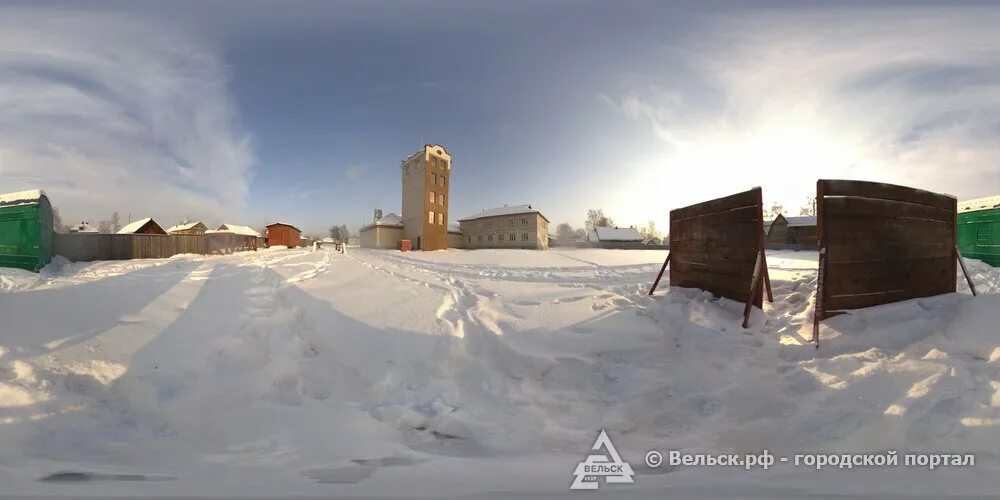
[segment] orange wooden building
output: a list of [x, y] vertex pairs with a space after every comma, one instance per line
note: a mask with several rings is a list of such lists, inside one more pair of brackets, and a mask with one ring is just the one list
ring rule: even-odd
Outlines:
[[269, 247], [278, 246], [286, 246], [290, 248], [295, 248], [299, 246], [301, 232], [297, 227], [284, 223], [273, 223], [266, 226], [266, 232], [267, 244]]

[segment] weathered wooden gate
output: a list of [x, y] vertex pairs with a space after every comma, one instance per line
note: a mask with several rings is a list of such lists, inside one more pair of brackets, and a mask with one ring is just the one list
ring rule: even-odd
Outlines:
[[747, 327], [752, 304], [762, 308], [763, 290], [767, 291], [768, 301], [773, 301], [767, 268], [764, 243], [762, 195], [760, 188], [670, 211], [670, 251], [648, 294], [653, 294], [668, 264], [670, 268], [670, 286], [699, 288], [717, 295], [745, 303], [743, 327]]

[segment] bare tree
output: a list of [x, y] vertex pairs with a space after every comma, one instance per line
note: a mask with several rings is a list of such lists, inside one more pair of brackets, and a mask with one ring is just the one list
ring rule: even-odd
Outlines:
[[585, 225], [588, 232], [597, 227], [611, 227], [615, 225], [612, 219], [604, 214], [602, 209], [589, 209], [587, 215]]
[[330, 238], [336, 242], [343, 243], [347, 241], [350, 236], [350, 233], [346, 225], [336, 225], [330, 227], [329, 230]]
[[662, 238], [662, 234], [656, 227], [655, 222], [651, 220], [645, 228], [640, 228], [640, 232], [645, 240], [653, 240], [658, 243]]
[[773, 219], [780, 215], [784, 213], [784, 208], [779, 202], [773, 202], [767, 216]]
[[571, 225], [567, 223], [562, 223], [557, 226], [555, 239], [559, 245], [570, 245], [574, 240], [576, 235]]
[[816, 216], [816, 198], [813, 196], [808, 196], [806, 202], [804, 206], [800, 208], [799, 215], [802, 216]]

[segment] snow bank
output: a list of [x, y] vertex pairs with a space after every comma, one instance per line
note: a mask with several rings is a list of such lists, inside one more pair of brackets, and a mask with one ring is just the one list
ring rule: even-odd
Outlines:
[[[824, 321], [822, 349], [808, 345], [816, 275], [814, 252], [774, 252], [769, 256], [776, 302], [754, 313], [750, 329], [739, 328], [742, 305], [695, 290], [670, 288], [650, 298], [644, 294], [665, 253], [619, 250], [388, 252], [358, 249], [345, 256], [325, 249], [315, 253], [297, 250], [112, 263], [66, 264], [39, 284], [9, 288], [0, 304], [0, 319], [15, 330], [0, 337], [0, 450], [29, 460], [0, 460], [0, 474], [12, 493], [58, 494], [58, 485], [35, 480], [67, 469], [99, 477], [127, 474], [173, 480], [143, 484], [143, 494], [464, 496], [500, 493], [515, 495], [564, 494], [575, 464], [584, 457], [599, 429], [607, 429], [619, 450], [639, 471], [637, 482], [606, 494], [654, 496], [682, 484], [719, 487], [719, 470], [654, 474], [640, 466], [644, 451], [677, 449], [712, 453], [919, 450], [959, 450], [982, 453], [981, 466], [996, 472], [989, 458], [1000, 443], [1000, 345], [992, 333], [1000, 316], [999, 271], [970, 261], [983, 295], [951, 294], [860, 310]], [[985, 493], [997, 485], [985, 480], [957, 482], [945, 471], [907, 479], [906, 485], [957, 484], [959, 493]], [[131, 491], [111, 480], [94, 482], [78, 492], [100, 495]], [[735, 491], [767, 495], [756, 479], [735, 475]], [[798, 469], [767, 486], [777, 488], [815, 474]], [[842, 479], [809, 484], [827, 493], [841, 491]], [[868, 478], [858, 491], [877, 491], [879, 482]]]

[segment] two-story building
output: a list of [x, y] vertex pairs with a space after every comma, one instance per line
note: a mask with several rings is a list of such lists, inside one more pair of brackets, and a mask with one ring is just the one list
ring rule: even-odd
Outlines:
[[461, 234], [467, 248], [473, 249], [482, 248], [511, 248], [544, 249], [549, 248], [548, 235], [548, 220], [541, 212], [529, 205], [514, 205], [485, 210], [480, 213], [465, 217], [459, 220]]

